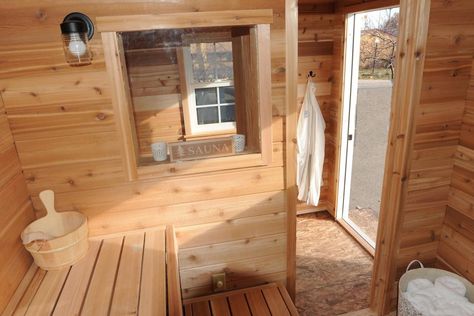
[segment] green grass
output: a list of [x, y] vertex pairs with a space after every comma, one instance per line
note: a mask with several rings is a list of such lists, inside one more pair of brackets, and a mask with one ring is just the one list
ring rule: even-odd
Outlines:
[[360, 69], [359, 72], [359, 79], [368, 80], [391, 80], [391, 73], [390, 69], [378, 68], [376, 69], [375, 69], [374, 73], [372, 73], [372, 69]]

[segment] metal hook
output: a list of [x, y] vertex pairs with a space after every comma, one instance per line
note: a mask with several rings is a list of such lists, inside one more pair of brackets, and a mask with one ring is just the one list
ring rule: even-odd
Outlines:
[[314, 71], [309, 71], [308, 76], [306, 77], [310, 78], [309, 77], [313, 78], [317, 76], [312, 72]]

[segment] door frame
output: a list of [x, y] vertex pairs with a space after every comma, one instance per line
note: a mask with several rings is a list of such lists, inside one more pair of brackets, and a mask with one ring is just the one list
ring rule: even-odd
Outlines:
[[[419, 104], [428, 33], [431, 0], [399, 0], [368, 1], [358, 5], [346, 7], [342, 3], [339, 8], [341, 13], [345, 14], [400, 5], [400, 28], [397, 49], [398, 53], [396, 59], [398, 70], [395, 76], [392, 97], [389, 139], [385, 161], [385, 168], [374, 263], [370, 297], [370, 308], [380, 316], [387, 314], [391, 311], [391, 301], [396, 279], [396, 264], [403, 210], [408, 190], [408, 179], [415, 132], [415, 116], [417, 104]], [[341, 152], [341, 142], [336, 155], [336, 163], [340, 166]], [[340, 142], [342, 134], [342, 125], [337, 138]], [[338, 182], [335, 191], [336, 195], [342, 182]], [[342, 120], [342, 105], [338, 117]], [[344, 85], [344, 77], [341, 84], [341, 92]], [[337, 198], [335, 202], [337, 210], [338, 204]], [[344, 103], [344, 94], [341, 99]], [[337, 174], [336, 179], [341, 175]]]
[[350, 13], [345, 16], [345, 36], [343, 78], [343, 101], [341, 104], [342, 115], [340, 145], [340, 156], [338, 168], [338, 186], [336, 198], [336, 219], [373, 257], [375, 254], [375, 240], [372, 241], [367, 234], [356, 225], [348, 216], [351, 187], [352, 169], [354, 154], [356, 119], [358, 88], [358, 74], [360, 54], [360, 42], [361, 38], [360, 34], [361, 22], [358, 11], [357, 13]]

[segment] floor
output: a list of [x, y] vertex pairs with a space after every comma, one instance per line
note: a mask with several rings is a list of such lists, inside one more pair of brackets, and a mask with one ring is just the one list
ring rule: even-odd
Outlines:
[[59, 270], [44, 271], [33, 265], [18, 288], [6, 309], [4, 315], [103, 315], [165, 315], [166, 311], [165, 292], [166, 283], [165, 276], [165, 231], [161, 228], [140, 232], [94, 239], [90, 239], [88, 254], [75, 265]]
[[342, 227], [340, 227], [327, 212], [319, 212], [298, 216], [297, 239], [297, 263], [296, 306], [301, 316], [324, 316], [339, 315], [368, 308], [368, 298], [370, 287], [371, 274], [373, 259]]

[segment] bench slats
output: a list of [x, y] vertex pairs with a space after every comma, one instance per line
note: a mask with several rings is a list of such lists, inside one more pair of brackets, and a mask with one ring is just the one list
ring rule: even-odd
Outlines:
[[165, 232], [163, 227], [119, 235], [120, 234], [90, 239], [90, 246], [86, 257], [73, 266], [54, 271], [44, 271], [33, 266], [18, 289], [9, 305], [2, 315], [52, 315], [56, 316], [73, 315], [130, 315], [134, 314], [160, 316], [166, 316]]
[[120, 263], [116, 279], [114, 293], [109, 315], [134, 315], [138, 314], [138, 308], [140, 285], [142, 261], [143, 254], [144, 236], [143, 234], [135, 234], [125, 236]]
[[123, 242], [123, 237], [114, 237], [116, 238], [105, 239], [98, 257], [94, 273], [92, 277], [82, 310], [84, 315], [107, 315], [108, 313], [113, 292], [118, 264]]
[[224, 297], [216, 297], [212, 299], [211, 298], [210, 302], [212, 314], [214, 315], [231, 316], [231, 315], [227, 299]]
[[249, 306], [253, 315], [271, 316], [271, 314], [266, 304], [262, 304], [266, 302], [265, 301], [263, 294], [260, 288], [256, 288], [258, 289], [252, 289], [247, 292], [246, 295]]
[[166, 276], [164, 271], [165, 263], [165, 235], [163, 231], [151, 231], [145, 233], [145, 238], [141, 286], [141, 290], [139, 311], [139, 315], [144, 316], [153, 316], [157, 315], [162, 316], [166, 315]]
[[[201, 297], [184, 300], [185, 316], [225, 316], [229, 315], [248, 316], [297, 316], [298, 313], [286, 290], [283, 286], [272, 283], [251, 288], [237, 290]], [[203, 307], [211, 305], [210, 314], [208, 309]]]
[[53, 316], [71, 315], [79, 315], [85, 295], [89, 286], [90, 276], [91, 275], [95, 265], [97, 255], [101, 246], [101, 242], [97, 240], [91, 240], [89, 246], [89, 250], [85, 258], [72, 267], [66, 281], [62, 292], [59, 298]]

